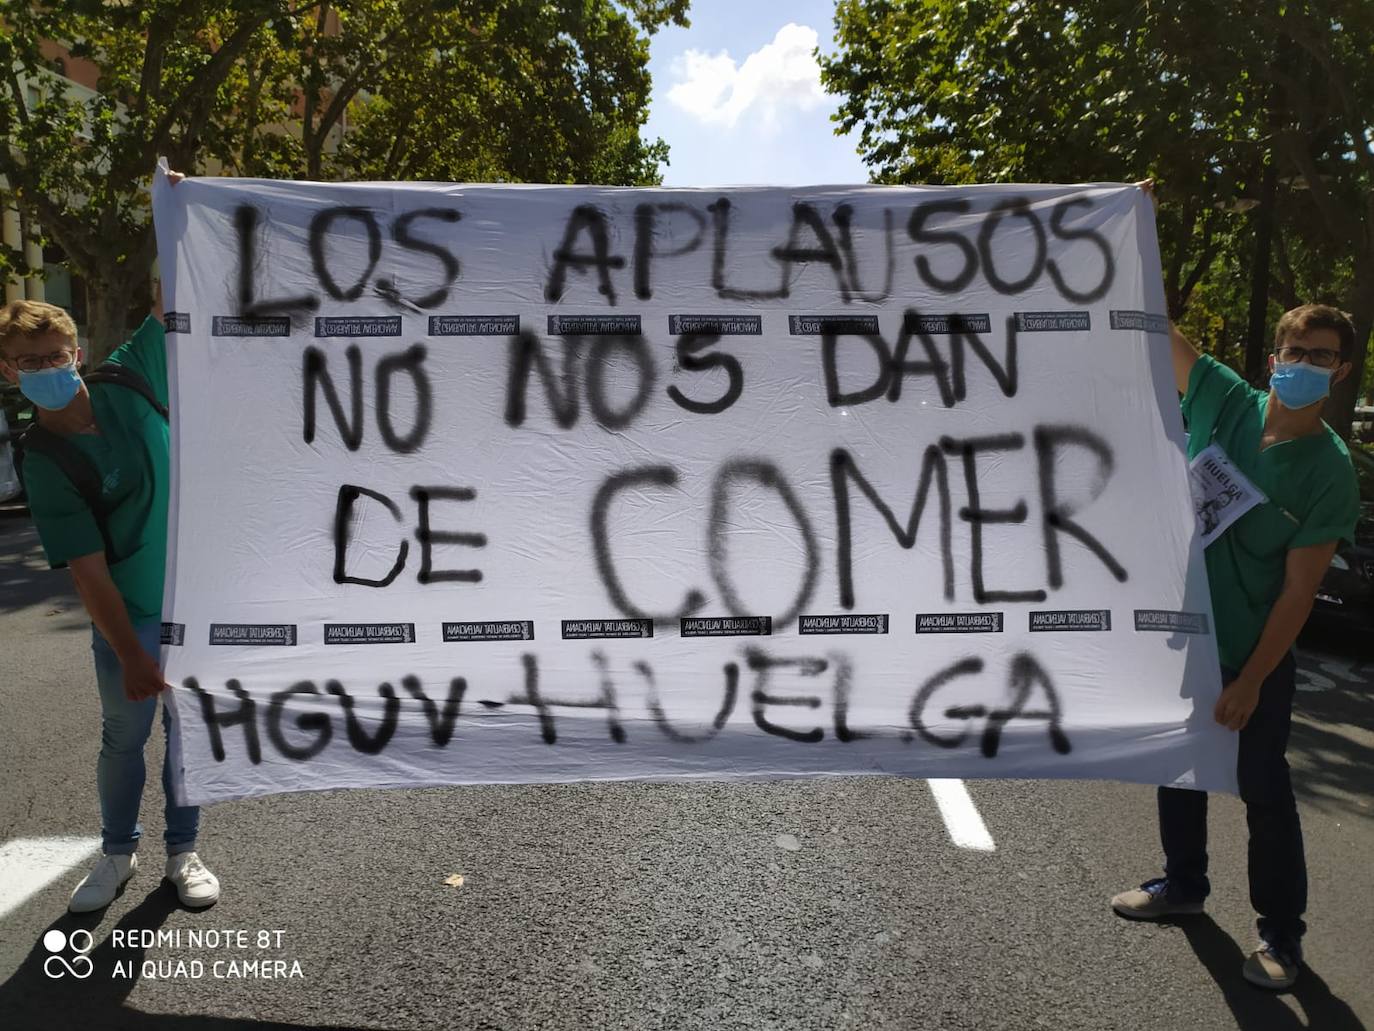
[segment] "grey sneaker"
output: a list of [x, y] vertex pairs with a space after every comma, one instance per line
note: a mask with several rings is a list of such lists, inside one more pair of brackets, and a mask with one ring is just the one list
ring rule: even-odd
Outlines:
[[175, 887], [182, 905], [192, 908], [204, 908], [217, 901], [220, 894], [219, 880], [205, 866], [195, 851], [189, 851], [167, 857], [165, 876]]
[[1262, 941], [1258, 948], [1252, 953], [1243, 966], [1243, 975], [1247, 981], [1259, 987], [1274, 990], [1283, 990], [1291, 987], [1296, 982], [1301, 961], [1290, 955], [1288, 951], [1277, 947], [1266, 941]]
[[1120, 893], [1111, 899], [1112, 909], [1121, 916], [1138, 920], [1155, 920], [1170, 916], [1201, 914], [1204, 909], [1203, 901], [1187, 902], [1172, 901], [1167, 897], [1168, 881], [1164, 877], [1144, 883], [1140, 888]]
[[68, 906], [69, 912], [76, 913], [92, 912], [108, 906], [118, 895], [123, 885], [132, 877], [138, 866], [137, 857], [132, 854], [107, 854], [102, 856], [95, 866], [73, 890]]

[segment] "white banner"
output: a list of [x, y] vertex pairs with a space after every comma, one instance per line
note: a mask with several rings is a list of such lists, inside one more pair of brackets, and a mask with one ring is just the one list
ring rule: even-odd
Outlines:
[[1092, 777], [1234, 790], [1234, 736], [1212, 722], [1219, 667], [1170, 364], [1152, 211], [1139, 191], [1121, 186], [675, 190], [189, 180], [173, 188], [161, 177], [153, 189], [172, 373], [173, 493], [164, 633], [185, 799], [195, 802], [318, 788], [639, 778], [729, 778], [871, 773], [950, 777]]

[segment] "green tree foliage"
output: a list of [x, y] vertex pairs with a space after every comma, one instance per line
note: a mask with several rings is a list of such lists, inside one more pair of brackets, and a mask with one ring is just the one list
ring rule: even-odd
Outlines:
[[[146, 305], [153, 249], [146, 185], [158, 156], [166, 155], [174, 168], [194, 173], [212, 159], [229, 173], [319, 179], [587, 182], [629, 185], [658, 183], [667, 147], [640, 139], [650, 92], [648, 37], [665, 23], [686, 24], [687, 0], [355, 0], [334, 4], [284, 0], [146, 0], [137, 4], [71, 0], [52, 5], [0, 0], [0, 64], [9, 71], [0, 83], [0, 169], [18, 203], [66, 253], [68, 265], [88, 283], [88, 320], [94, 360], [122, 338], [130, 303]], [[41, 49], [45, 40], [62, 40], [101, 69], [98, 94], [87, 97], [48, 68]], [[23, 258], [12, 253], [3, 257], [13, 269]]]
[[[229, 167], [247, 174], [330, 179], [426, 179], [456, 181], [592, 182], [629, 185], [657, 183], [667, 150], [660, 140], [648, 144], [640, 138], [649, 100], [649, 36], [666, 22], [685, 24], [687, 0], [650, 0], [628, 5], [570, 0], [358, 0], [313, 9], [240, 65], [239, 74], [260, 115], [226, 125], [215, 154]], [[284, 135], [278, 126], [291, 121], [298, 132]]]
[[[69, 266], [89, 283], [88, 312], [93, 358], [102, 357], [122, 336], [129, 304], [141, 295], [146, 310], [148, 275], [154, 252], [145, 185], [159, 155], [166, 155], [178, 167], [193, 168], [208, 126], [233, 100], [223, 88], [234, 66], [274, 18], [286, 17], [287, 5], [269, 0], [242, 0], [236, 3], [156, 0], [135, 4], [105, 4], [84, 0], [42, 5], [6, 0], [0, 7], [0, 170], [15, 201], [65, 253]], [[46, 39], [68, 42], [73, 57], [93, 59], [101, 68], [100, 92], [91, 98], [76, 90], [48, 67], [40, 47]]]
[[[1184, 5], [1107, 0], [839, 0], [836, 16], [838, 53], [822, 60], [823, 81], [840, 99], [840, 129], [861, 129], [861, 149], [879, 182], [1131, 181], [1151, 174], [1161, 182], [1160, 240], [1170, 313], [1207, 338], [1242, 365], [1250, 279], [1259, 224], [1268, 219], [1275, 238], [1263, 283], [1275, 302], [1323, 298], [1353, 311], [1363, 354], [1374, 317], [1374, 12], [1368, 0], [1199, 0]], [[1329, 409], [1334, 426], [1347, 433], [1359, 369]], [[1190, 304], [1205, 300], [1206, 312], [1188, 320]]]

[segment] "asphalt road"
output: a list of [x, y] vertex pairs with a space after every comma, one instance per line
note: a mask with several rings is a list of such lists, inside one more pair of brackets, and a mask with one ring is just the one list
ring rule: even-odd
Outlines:
[[[621, 1029], [1224, 1029], [1344, 1031], [1374, 1026], [1374, 659], [1336, 638], [1303, 647], [1303, 688], [1292, 748], [1312, 878], [1306, 969], [1293, 994], [1276, 996], [1249, 988], [1239, 970], [1254, 935], [1246, 888], [1244, 812], [1233, 797], [1212, 800], [1213, 893], [1207, 915], [1171, 925], [1138, 925], [1113, 917], [1107, 898], [1154, 875], [1159, 861], [1152, 789], [1109, 783], [978, 781], [967, 786], [996, 847], [990, 851], [957, 847], [926, 782], [860, 778], [748, 785], [495, 787], [283, 796], [217, 806], [205, 813], [201, 852], [225, 884], [221, 902], [202, 914], [181, 909], [160, 878], [161, 791], [152, 782], [145, 798], [146, 864], [108, 911], [75, 919], [64, 912], [77, 872], [60, 876], [0, 914], [0, 1029], [116, 1028]], [[0, 518], [0, 844], [98, 833], [93, 770], [100, 729], [86, 623], [64, 575], [45, 572], [27, 522]], [[79, 979], [52, 965], [53, 932], [90, 931], [92, 976]], [[252, 960], [288, 977], [243, 976]], [[163, 941], [139, 942], [133, 932], [168, 932]]]

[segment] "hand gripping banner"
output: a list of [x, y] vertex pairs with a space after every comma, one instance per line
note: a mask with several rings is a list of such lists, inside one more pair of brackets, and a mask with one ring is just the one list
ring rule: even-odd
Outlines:
[[1219, 670], [1172, 374], [1152, 210], [1139, 190], [1117, 186], [692, 190], [188, 180], [173, 188], [161, 175], [153, 188], [172, 381], [173, 493], [163, 631], [182, 798], [194, 802], [321, 788], [645, 778], [750, 778], [883, 773], [917, 776], [1091, 778], [1234, 789], [1234, 736], [1212, 722]]

